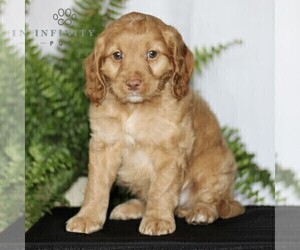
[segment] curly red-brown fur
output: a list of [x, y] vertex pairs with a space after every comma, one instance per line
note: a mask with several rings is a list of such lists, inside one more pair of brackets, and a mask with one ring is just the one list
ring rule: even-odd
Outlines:
[[114, 182], [128, 189], [137, 198], [117, 206], [112, 212], [109, 218], [122, 220], [142, 218], [139, 230], [142, 234], [159, 235], [173, 233], [176, 227], [174, 216], [183, 217], [189, 224], [208, 224], [219, 218], [229, 218], [244, 213], [244, 208], [233, 198], [233, 188], [236, 166], [234, 157], [223, 138], [217, 119], [201, 96], [190, 90], [188, 86], [194, 66], [193, 55], [176, 29], [151, 16], [138, 13], [130, 13], [111, 23], [98, 38], [94, 50], [86, 62], [86, 94], [91, 100], [89, 115], [90, 119], [91, 135], [89, 153], [89, 173], [84, 202], [79, 213], [68, 221], [67, 230], [72, 232], [91, 233], [101, 229], [105, 222], [110, 190]]

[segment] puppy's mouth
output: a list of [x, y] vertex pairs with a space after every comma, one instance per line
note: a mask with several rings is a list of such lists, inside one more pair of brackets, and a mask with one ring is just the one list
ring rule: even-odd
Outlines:
[[135, 103], [139, 103], [143, 102], [144, 98], [142, 97], [140, 93], [134, 91], [134, 92], [129, 93], [126, 98], [128, 102]]

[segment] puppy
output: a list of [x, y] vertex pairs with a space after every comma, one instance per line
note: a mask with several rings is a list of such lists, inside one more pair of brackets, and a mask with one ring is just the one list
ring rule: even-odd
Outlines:
[[226, 219], [242, 214], [245, 210], [233, 197], [233, 186], [236, 168], [235, 160], [223, 138], [217, 120], [204, 100], [197, 94], [189, 90], [188, 84], [194, 68], [194, 60], [193, 55], [184, 42], [177, 30], [152, 16], [139, 13], [130, 13], [111, 23], [98, 37], [93, 51], [86, 61], [86, 94], [91, 100], [89, 114], [91, 130], [91, 137], [89, 147], [89, 167], [88, 182], [83, 204], [78, 214], [68, 221], [66, 227], [67, 231], [88, 234], [102, 229], [106, 218], [110, 191], [114, 182], [128, 189], [136, 198], [115, 207], [109, 217], [113, 220], [125, 220], [142, 218], [139, 228], [140, 233], [148, 235], [163, 235], [172, 233], [176, 229], [174, 214], [190, 224], [209, 224], [219, 218]]

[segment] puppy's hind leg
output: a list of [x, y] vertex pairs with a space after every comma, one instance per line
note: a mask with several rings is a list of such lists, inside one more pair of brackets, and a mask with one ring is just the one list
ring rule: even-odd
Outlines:
[[236, 165], [233, 156], [225, 147], [216, 147], [196, 158], [190, 168], [190, 175], [186, 177], [190, 181], [190, 185], [187, 186], [188, 190], [183, 190], [183, 194], [186, 194], [188, 198], [186, 198], [184, 203], [177, 209], [176, 214], [180, 217], [184, 217], [188, 224], [209, 224], [220, 218], [225, 219], [240, 215], [245, 211], [242, 205], [233, 199], [233, 192], [232, 194]]
[[230, 199], [224, 199], [219, 202], [217, 209], [218, 209], [218, 213], [220, 218], [225, 219], [231, 218], [242, 214], [245, 212], [245, 208], [237, 201], [232, 198], [228, 198]]
[[240, 215], [244, 213], [245, 209], [240, 203], [232, 199], [223, 199], [219, 201], [211, 203], [202, 202], [200, 201], [195, 204], [194, 205], [190, 210], [186, 212], [185, 217], [187, 223], [190, 224], [209, 224], [213, 222], [218, 218], [227, 219]]
[[138, 219], [142, 218], [145, 212], [145, 206], [146, 208], [145, 202], [142, 201], [137, 199], [132, 199], [115, 207], [112, 211], [109, 218], [112, 220], [123, 220]]

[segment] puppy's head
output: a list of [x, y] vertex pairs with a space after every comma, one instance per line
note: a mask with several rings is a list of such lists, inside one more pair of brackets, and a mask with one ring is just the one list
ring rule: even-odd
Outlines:
[[194, 59], [192, 54], [183, 41], [181, 36], [175, 28], [165, 24], [160, 20], [152, 16], [138, 13], [131, 13], [124, 16], [107, 26], [97, 39], [94, 50], [91, 55], [87, 58], [86, 65], [86, 93], [93, 103], [97, 104], [101, 103], [108, 91], [114, 95], [122, 102], [140, 103], [154, 98], [160, 95], [165, 88], [166, 84], [171, 84], [172, 92], [175, 98], [180, 99], [188, 93], [188, 85], [193, 69]]

